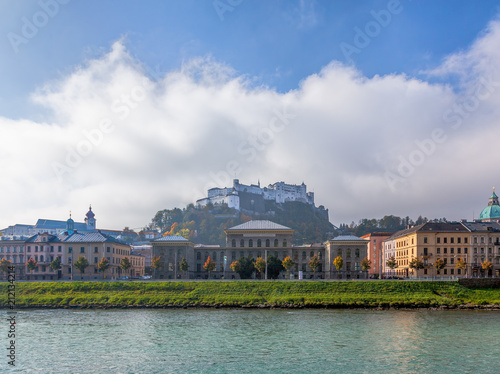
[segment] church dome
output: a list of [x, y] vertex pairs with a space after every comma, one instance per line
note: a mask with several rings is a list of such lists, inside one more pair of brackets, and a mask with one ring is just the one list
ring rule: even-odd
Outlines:
[[496, 219], [500, 218], [500, 208], [498, 196], [496, 194], [494, 189], [493, 188], [493, 192], [489, 200], [488, 206], [483, 209], [479, 217], [479, 220], [487, 220]]
[[87, 218], [90, 219], [95, 217], [95, 215], [92, 211], [92, 209], [90, 205], [89, 210], [86, 215]]

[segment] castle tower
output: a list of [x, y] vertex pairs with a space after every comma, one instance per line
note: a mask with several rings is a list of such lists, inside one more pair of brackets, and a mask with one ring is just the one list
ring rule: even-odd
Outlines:
[[89, 210], [86, 215], [85, 222], [88, 231], [92, 231], [96, 229], [96, 224], [95, 215], [92, 211], [92, 209], [90, 205]]
[[70, 218], [67, 220], [66, 225], [66, 230], [68, 235], [70, 235], [74, 233], [74, 220], [72, 220], [71, 215], [71, 211], [70, 213]]

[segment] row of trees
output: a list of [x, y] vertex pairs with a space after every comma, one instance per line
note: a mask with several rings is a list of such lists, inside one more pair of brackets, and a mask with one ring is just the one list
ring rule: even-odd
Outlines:
[[[79, 270], [82, 279], [86, 268], [90, 265], [88, 261], [85, 257], [81, 256], [73, 263], [73, 266]], [[106, 258], [102, 258], [100, 262], [96, 265], [99, 272], [104, 274], [107, 269], [111, 266], [109, 262]], [[124, 257], [121, 261], [119, 265], [120, 269], [125, 273], [133, 266], [128, 257]], [[54, 272], [59, 271], [62, 267], [61, 258], [57, 257], [50, 263], [50, 267]], [[26, 262], [26, 265], [31, 274], [38, 267], [38, 263], [35, 259], [31, 258]], [[3, 258], [0, 262], [0, 271], [7, 273], [9, 266], [12, 266], [12, 262]]]
[[[410, 261], [409, 266], [410, 269], [419, 270], [426, 268], [426, 266], [421, 258], [416, 257]], [[440, 271], [447, 265], [443, 259], [438, 258], [432, 265], [436, 270], [436, 274], [440, 274]], [[481, 263], [481, 268], [487, 272], [493, 269], [493, 265], [490, 260], [486, 260]], [[392, 270], [397, 269], [398, 265], [393, 255], [385, 264]], [[459, 258], [455, 266], [457, 269], [466, 270], [467, 268], [467, 262]]]

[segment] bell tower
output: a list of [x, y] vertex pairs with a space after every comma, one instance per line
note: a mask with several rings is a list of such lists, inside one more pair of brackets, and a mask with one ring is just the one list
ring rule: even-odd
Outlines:
[[96, 224], [95, 215], [92, 211], [92, 208], [90, 204], [89, 209], [89, 210], [86, 215], [85, 222], [88, 231], [92, 231], [96, 229]]

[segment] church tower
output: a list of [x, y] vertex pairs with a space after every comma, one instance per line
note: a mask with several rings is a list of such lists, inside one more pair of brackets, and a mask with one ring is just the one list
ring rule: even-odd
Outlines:
[[91, 231], [96, 230], [96, 224], [95, 215], [92, 211], [92, 209], [90, 205], [89, 210], [86, 215], [85, 222], [88, 231]]

